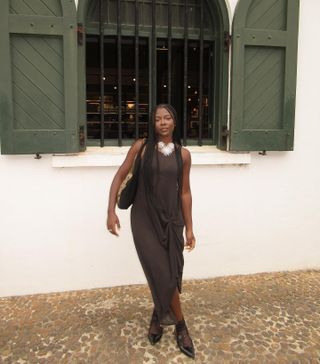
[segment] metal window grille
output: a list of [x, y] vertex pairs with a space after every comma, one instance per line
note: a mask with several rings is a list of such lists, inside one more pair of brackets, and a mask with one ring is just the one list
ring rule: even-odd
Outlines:
[[170, 103], [177, 109], [180, 125], [181, 136], [184, 144], [201, 144], [213, 140], [214, 72], [215, 35], [207, 6], [206, 0], [99, 0], [90, 2], [87, 16], [86, 31], [87, 106], [87, 141], [100, 142], [100, 147], [106, 144], [121, 145], [131, 143], [133, 139], [147, 135], [149, 115], [153, 107], [158, 103]]

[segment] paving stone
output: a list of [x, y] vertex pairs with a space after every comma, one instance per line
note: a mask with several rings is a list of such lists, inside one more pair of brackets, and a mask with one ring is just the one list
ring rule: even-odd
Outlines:
[[[150, 364], [190, 363], [194, 361], [180, 352], [177, 347], [173, 333], [173, 327], [164, 327], [164, 333], [160, 342], [154, 346], [150, 345], [146, 336], [153, 306], [150, 293], [146, 284], [57, 293], [0, 298], [0, 363], [91, 364]], [[212, 364], [233, 363], [320, 364], [320, 270], [308, 270], [306, 271], [267, 273], [222, 277], [211, 279], [184, 281], [181, 299], [187, 324], [196, 348], [196, 363]]]

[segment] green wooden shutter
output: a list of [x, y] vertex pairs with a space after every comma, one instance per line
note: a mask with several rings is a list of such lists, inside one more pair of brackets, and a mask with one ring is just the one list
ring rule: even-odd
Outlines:
[[231, 113], [230, 150], [238, 151], [281, 150], [293, 150], [296, 79], [299, 0], [240, 0], [236, 9], [233, 24], [232, 44], [231, 99]]
[[79, 150], [78, 123], [77, 49], [77, 32], [76, 11], [74, 1], [66, 0], [0, 0], [0, 7], [0, 104], [1, 136], [1, 154], [47, 153], [60, 152], [74, 152]]

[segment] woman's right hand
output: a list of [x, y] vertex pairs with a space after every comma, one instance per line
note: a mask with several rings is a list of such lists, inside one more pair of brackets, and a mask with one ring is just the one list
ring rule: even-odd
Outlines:
[[107, 222], [107, 228], [110, 233], [114, 235], [119, 236], [120, 224], [119, 218], [118, 217], [115, 212], [110, 212], [108, 213]]

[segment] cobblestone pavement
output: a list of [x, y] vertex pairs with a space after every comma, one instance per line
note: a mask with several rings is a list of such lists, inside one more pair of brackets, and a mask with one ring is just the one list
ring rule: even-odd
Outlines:
[[[184, 314], [195, 345], [196, 353], [195, 363], [320, 363], [320, 271], [306, 271], [284, 272], [222, 277], [204, 280], [184, 281], [182, 299]], [[0, 363], [111, 363], [115, 364], [156, 363], [189, 363], [194, 362], [178, 350], [173, 334], [173, 326], [166, 326], [161, 341], [154, 346], [149, 345], [146, 335], [152, 309], [151, 296], [146, 285], [136, 285], [110, 288], [4, 298], [0, 299]]]

